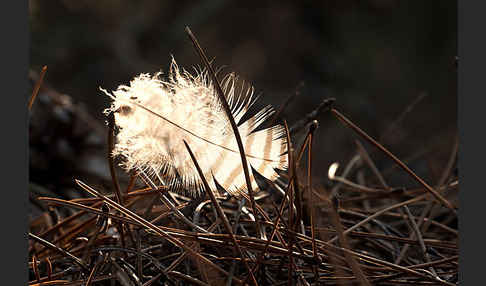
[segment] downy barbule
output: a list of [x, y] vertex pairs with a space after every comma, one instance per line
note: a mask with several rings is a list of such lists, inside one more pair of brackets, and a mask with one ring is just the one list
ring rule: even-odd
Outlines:
[[[124, 169], [142, 171], [151, 177], [157, 178], [172, 189], [179, 190], [184, 189], [196, 196], [204, 191], [202, 181], [188, 152], [184, 145], [183, 140], [187, 142], [194, 154], [213, 192], [219, 196], [215, 181], [229, 193], [235, 195], [247, 189], [240, 154], [233, 130], [216, 93], [214, 86], [206, 72], [197, 72], [194, 76], [184, 69], [180, 70], [173, 59], [167, 78], [162, 80], [160, 72], [154, 75], [142, 74], [131, 81], [129, 86], [122, 85], [110, 94], [102, 89], [113, 101], [110, 108], [105, 110], [106, 114], [113, 112], [117, 129], [116, 141], [112, 155], [122, 157], [121, 165]], [[278, 176], [274, 169], [287, 169], [287, 145], [284, 127], [279, 125], [260, 130], [255, 130], [275, 111], [269, 105], [243, 122], [239, 122], [255, 100], [252, 87], [243, 85], [237, 88], [237, 77], [233, 74], [228, 74], [222, 81], [222, 87], [241, 136], [248, 164], [252, 189], [258, 190], [252, 168], [269, 180], [275, 180]]]

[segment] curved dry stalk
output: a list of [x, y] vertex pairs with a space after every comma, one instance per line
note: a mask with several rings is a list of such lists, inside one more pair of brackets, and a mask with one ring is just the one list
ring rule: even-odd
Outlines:
[[[250, 198], [252, 208], [256, 211], [256, 204], [251, 184], [248, 165], [240, 133], [239, 133], [237, 125], [234, 119], [230, 108], [220, 84], [210, 63], [201, 47], [189, 27], [186, 26], [185, 30], [188, 35], [193, 43], [200, 57], [204, 63], [207, 69], [217, 91], [217, 94], [226, 114], [231, 125], [236, 139], [242, 162], [242, 165], [247, 186], [248, 194]], [[257, 232], [260, 236], [264, 236], [263, 235], [258, 217], [255, 211], [255, 216], [256, 228]]]

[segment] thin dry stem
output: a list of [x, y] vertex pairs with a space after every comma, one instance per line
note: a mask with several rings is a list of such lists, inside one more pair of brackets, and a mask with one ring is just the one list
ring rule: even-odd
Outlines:
[[39, 77], [38, 81], [37, 81], [30, 98], [28, 104], [28, 108], [30, 111], [36, 98], [40, 89], [44, 76], [47, 70], [47, 66], [45, 64], [42, 69]]
[[[186, 32], [190, 38], [194, 45], [198, 53], [205, 65], [208, 70], [212, 80], [216, 88], [218, 96], [227, 116], [230, 123], [232, 127], [239, 149], [242, 162], [242, 165], [246, 182], [248, 194], [250, 198], [252, 208], [256, 211], [256, 204], [251, 184], [248, 165], [241, 137], [236, 123], [231, 112], [230, 108], [220, 84], [212, 67], [204, 52], [189, 27], [186, 27]], [[255, 211], [255, 218], [257, 233], [261, 236], [263, 236], [258, 216]]]

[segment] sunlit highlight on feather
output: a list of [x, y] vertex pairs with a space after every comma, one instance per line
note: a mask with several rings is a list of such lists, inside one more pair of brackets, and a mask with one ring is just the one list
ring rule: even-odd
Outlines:
[[[113, 112], [118, 130], [113, 156], [123, 157], [122, 165], [126, 170], [138, 169], [153, 177], [159, 178], [174, 189], [186, 189], [196, 195], [203, 191], [201, 180], [183, 143], [183, 139], [189, 144], [212, 189], [216, 192], [215, 180], [231, 194], [238, 194], [237, 190], [245, 190], [246, 186], [237, 145], [230, 125], [220, 105], [214, 88], [206, 72], [199, 72], [195, 75], [180, 69], [173, 59], [166, 81], [161, 78], [161, 72], [154, 75], [142, 74], [131, 81], [129, 86], [123, 84], [111, 93], [101, 90], [114, 100], [105, 113]], [[274, 169], [287, 169], [286, 156], [281, 155], [286, 152], [285, 131], [280, 125], [261, 130], [255, 131], [274, 111], [271, 106], [267, 106], [238, 126], [244, 144], [248, 164], [265, 177], [274, 181], [278, 176]], [[256, 99], [251, 86], [237, 86], [237, 77], [233, 74], [228, 74], [221, 83], [235, 119], [238, 123]], [[258, 189], [254, 176], [251, 175], [252, 188]]]

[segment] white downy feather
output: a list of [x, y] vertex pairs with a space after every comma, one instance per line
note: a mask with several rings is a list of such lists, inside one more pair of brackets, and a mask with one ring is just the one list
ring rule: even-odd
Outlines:
[[[203, 191], [202, 182], [184, 145], [183, 140], [187, 142], [196, 157], [205, 177], [213, 191], [217, 194], [215, 180], [227, 191], [233, 195], [238, 194], [237, 190], [247, 190], [240, 155], [232, 128], [219, 102], [216, 92], [206, 72], [201, 72], [194, 76], [184, 70], [181, 71], [173, 59], [167, 81], [162, 80], [159, 72], [153, 76], [142, 74], [131, 81], [129, 86], [121, 85], [112, 94], [102, 90], [113, 99], [112, 105], [105, 112], [114, 112], [116, 125], [118, 129], [113, 156], [120, 156], [124, 159], [122, 165], [126, 170], [139, 169], [154, 177], [162, 178], [173, 189], [186, 189], [196, 195]], [[286, 142], [283, 126], [279, 125], [257, 131], [253, 131], [275, 111], [269, 105], [238, 127], [243, 142], [248, 164], [265, 177], [274, 181], [278, 176], [274, 169], [287, 169]], [[235, 74], [230, 74], [223, 81], [222, 86], [236, 122], [240, 120], [254, 102], [252, 87], [237, 89]], [[253, 189], [259, 189], [251, 170], [249, 170]]]

